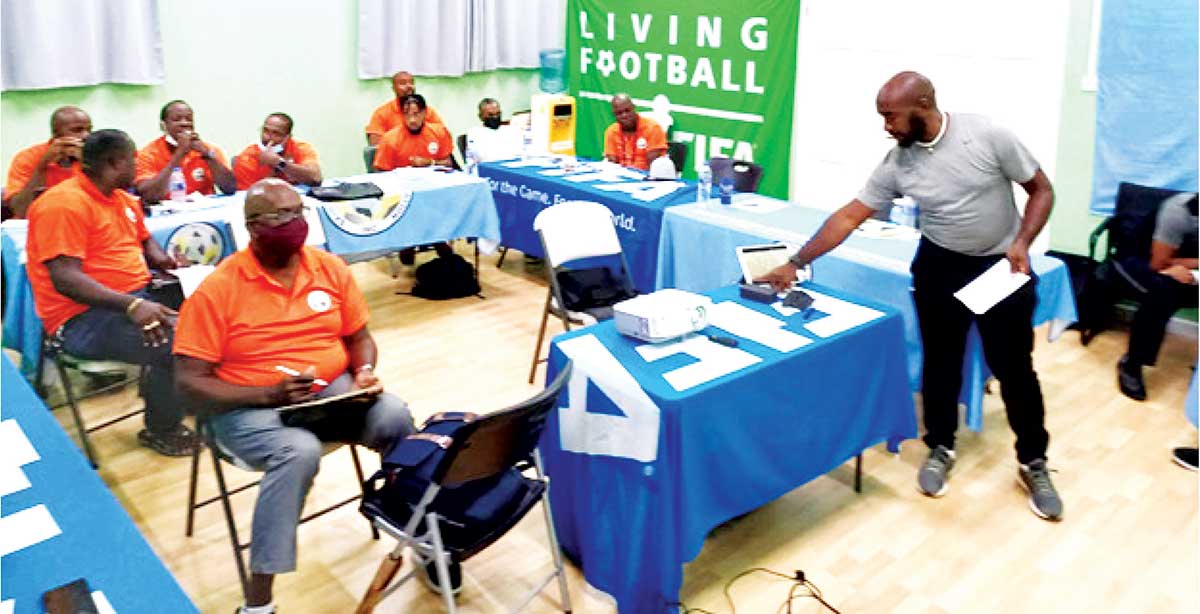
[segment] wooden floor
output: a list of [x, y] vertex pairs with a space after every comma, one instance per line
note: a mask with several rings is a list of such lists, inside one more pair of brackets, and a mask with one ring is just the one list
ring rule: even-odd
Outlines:
[[[1073, 331], [1049, 345], [1042, 329], [1035, 357], [1047, 403], [1053, 476], [1065, 502], [1065, 521], [1055, 524], [1035, 518], [1017, 484], [1013, 441], [997, 394], [987, 396], [983, 433], [961, 432], [950, 492], [940, 500], [925, 498], [915, 489], [915, 473], [926, 452], [920, 441], [907, 441], [897, 457], [878, 447], [865, 453], [863, 493], [853, 493], [850, 463], [713, 532], [699, 557], [687, 566], [681, 599], [689, 606], [729, 614], [722, 588], [738, 572], [758, 565], [787, 573], [801, 569], [840, 612], [949, 613], [1195, 612], [1200, 599], [1196, 476], [1169, 461], [1172, 446], [1196, 443], [1197, 434], [1180, 409], [1197, 352], [1193, 339], [1169, 338], [1157, 368], [1146, 370], [1151, 400], [1136, 404], [1117, 393], [1113, 368], [1127, 337], [1120, 331], [1105, 333], [1084, 349]], [[482, 282], [487, 298], [434, 302], [394, 293], [411, 285], [411, 272], [394, 281], [382, 260], [353, 266], [373, 312], [371, 327], [382, 351], [378, 370], [389, 389], [409, 401], [418, 420], [443, 410], [488, 411], [525, 398], [537, 390], [525, 382], [545, 287], [540, 268], [528, 270], [515, 252], [498, 271], [495, 256], [484, 258]], [[134, 420], [93, 435], [103, 465], [100, 473], [201, 611], [227, 614], [242, 602], [221, 512], [215, 505], [199, 513], [197, 534], [189, 540], [183, 534], [189, 460], [162, 458], [136, 445]], [[279, 577], [275, 598], [283, 614], [351, 612], [390, 544], [371, 541], [365, 520], [352, 508], [301, 527], [299, 572]], [[500, 542], [465, 565], [465, 587], [459, 599], [461, 612], [506, 612], [550, 566], [541, 513], [533, 513]], [[731, 590], [737, 613], [777, 612], [790, 583], [755, 573], [738, 581]], [[308, 504], [319, 504], [355, 491], [349, 456], [343, 449], [325, 458]], [[409, 584], [381, 604], [377, 612], [438, 612], [441, 604], [420, 583]], [[569, 577], [576, 612], [609, 611], [604, 599], [585, 588], [577, 569]], [[93, 420], [138, 401], [128, 392], [87, 402], [86, 414]], [[548, 589], [528, 611], [556, 612], [557, 592]], [[237, 504], [241, 525], [248, 531], [254, 494], [246, 493]], [[201, 493], [215, 492], [208, 458], [202, 466]], [[802, 600], [792, 610], [803, 613], [823, 611], [811, 600]], [[253, 477], [229, 468], [234, 479]]]

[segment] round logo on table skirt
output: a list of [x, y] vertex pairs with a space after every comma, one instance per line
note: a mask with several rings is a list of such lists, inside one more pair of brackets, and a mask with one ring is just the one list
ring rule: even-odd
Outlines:
[[195, 264], [215, 264], [224, 252], [224, 238], [218, 229], [211, 224], [200, 222], [186, 223], [172, 231], [166, 242], [165, 248], [169, 254], [173, 254], [176, 250], [181, 251], [188, 260]]
[[324, 203], [323, 208], [332, 223], [344, 232], [361, 236], [378, 234], [393, 226], [405, 214], [412, 198], [412, 191], [385, 194], [381, 199], [366, 199]]

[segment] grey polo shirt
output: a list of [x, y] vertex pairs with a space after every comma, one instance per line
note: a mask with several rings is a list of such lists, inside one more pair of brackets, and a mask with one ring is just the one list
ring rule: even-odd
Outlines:
[[1195, 193], [1182, 193], [1169, 197], [1161, 203], [1157, 216], [1153, 240], [1177, 249], [1175, 257], [1182, 258], [1196, 257], [1197, 247], [1198, 217], [1194, 209], [1189, 208], [1189, 202], [1196, 198]]
[[1011, 184], [1028, 182], [1040, 167], [1037, 161], [1009, 130], [993, 124], [988, 118], [973, 114], [943, 113], [945, 132], [931, 143], [917, 143], [908, 148], [894, 147], [877, 167], [858, 196], [858, 200], [878, 211], [890, 206], [893, 199], [903, 196], [911, 197], [918, 204], [920, 230], [924, 236], [939, 246], [963, 254], [977, 256], [1005, 253], [1016, 236], [1021, 223]]

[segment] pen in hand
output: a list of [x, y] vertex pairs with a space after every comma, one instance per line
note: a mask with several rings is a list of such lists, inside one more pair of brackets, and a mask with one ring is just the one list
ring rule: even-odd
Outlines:
[[[284, 374], [293, 377], [298, 377], [302, 375], [300, 372], [282, 365], [276, 365], [274, 369]], [[319, 386], [324, 387], [330, 385], [325, 380], [318, 378], [314, 378], [313, 383]]]

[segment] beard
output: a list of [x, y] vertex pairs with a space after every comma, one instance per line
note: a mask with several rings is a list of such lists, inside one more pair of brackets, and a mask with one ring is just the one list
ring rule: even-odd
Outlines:
[[902, 137], [897, 139], [897, 145], [902, 148], [908, 148], [920, 140], [926, 132], [927, 125], [922, 118], [915, 115], [909, 118], [910, 128], [907, 134]]

